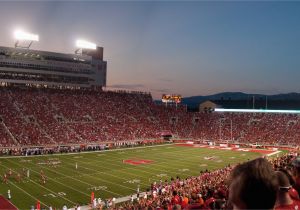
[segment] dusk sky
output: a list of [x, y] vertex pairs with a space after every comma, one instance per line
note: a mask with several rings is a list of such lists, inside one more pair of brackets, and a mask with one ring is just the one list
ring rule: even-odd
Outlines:
[[214, 2], [194, 1], [107, 1], [20, 1], [18, 2], [0, 2], [0, 46], [14, 46], [13, 34], [14, 30], [20, 28], [40, 35], [40, 41], [32, 46], [32, 49], [70, 53], [75, 51], [75, 40], [79, 38], [85, 39], [104, 47], [104, 57], [108, 63], [107, 86], [123, 89], [150, 91], [155, 98], [159, 98], [164, 93], [168, 94], [175, 93], [180, 94], [184, 97], [196, 95], [204, 95], [228, 91], [241, 91], [249, 93], [258, 93], [271, 94], [293, 92], [300, 92], [300, 2], [276, 2], [266, 1], [262, 2], [230, 1]]

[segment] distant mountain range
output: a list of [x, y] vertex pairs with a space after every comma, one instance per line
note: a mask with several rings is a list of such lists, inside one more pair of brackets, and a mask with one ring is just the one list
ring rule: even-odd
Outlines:
[[300, 101], [300, 93], [294, 93], [279, 94], [273, 95], [255, 94], [251, 94], [240, 92], [222, 92], [224, 93], [219, 93], [211, 95], [203, 96], [197, 96], [187, 97], [182, 99], [182, 103], [192, 107], [196, 107], [197, 106], [201, 103], [207, 100], [209, 100], [217, 102], [221, 104], [222, 104], [222, 101], [232, 101], [234, 104], [234, 101], [249, 101], [250, 104], [253, 100], [253, 96], [254, 97], [256, 102], [261, 101], [266, 101], [266, 97], [268, 101], [268, 102], [275, 101]]

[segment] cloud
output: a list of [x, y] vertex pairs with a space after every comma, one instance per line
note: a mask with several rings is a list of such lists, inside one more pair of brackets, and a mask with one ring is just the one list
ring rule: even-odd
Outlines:
[[145, 88], [145, 85], [141, 84], [114, 84], [116, 85], [111, 85], [106, 87], [110, 88], [125, 89], [134, 89]]

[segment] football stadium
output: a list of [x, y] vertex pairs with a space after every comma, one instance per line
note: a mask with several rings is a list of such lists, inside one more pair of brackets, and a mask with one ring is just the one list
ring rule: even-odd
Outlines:
[[34, 50], [35, 44], [40, 41], [39, 35], [19, 30], [15, 34], [15, 46], [0, 46], [0, 209], [7, 210], [26, 209], [37, 210], [72, 209], [76, 210], [99, 209], [201, 209], [205, 210], [244, 209], [298, 209], [300, 188], [300, 161], [299, 153], [300, 123], [299, 110], [255, 109], [253, 100], [253, 109], [231, 109], [214, 106], [208, 101], [196, 111], [189, 110], [180, 94], [164, 93], [159, 101], [154, 98], [152, 92], [122, 89], [107, 88], [108, 74], [110, 63], [106, 60], [104, 47], [82, 39], [77, 40], [73, 53], [54, 52], [49, 50]]

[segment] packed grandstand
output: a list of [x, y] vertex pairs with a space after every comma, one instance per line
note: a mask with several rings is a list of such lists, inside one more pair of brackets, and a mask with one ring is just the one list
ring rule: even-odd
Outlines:
[[187, 112], [184, 106], [174, 107], [155, 104], [150, 94], [137, 92], [131, 93], [123, 91], [115, 92], [111, 91], [67, 90], [36, 88], [0, 87], [0, 94], [1, 99], [0, 104], [0, 133], [2, 137], [0, 143], [1, 147], [78, 144], [112, 142], [159, 138], [162, 131], [169, 131], [175, 139], [187, 139], [217, 141], [229, 141], [237, 143], [253, 143], [274, 145], [298, 145], [300, 135], [299, 130], [299, 116], [295, 114], [247, 113], [203, 113]]

